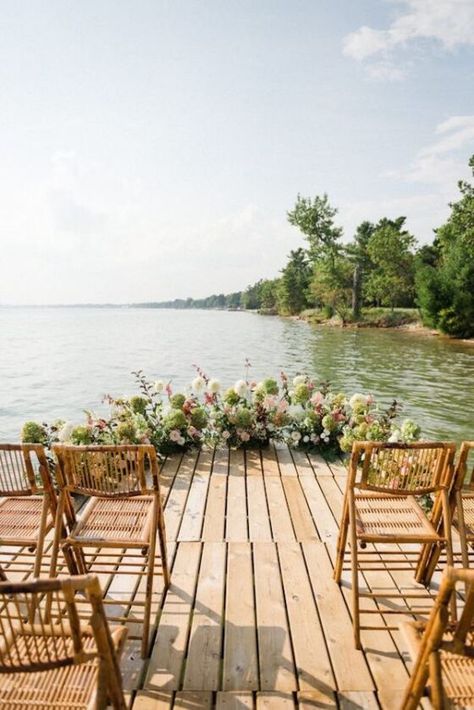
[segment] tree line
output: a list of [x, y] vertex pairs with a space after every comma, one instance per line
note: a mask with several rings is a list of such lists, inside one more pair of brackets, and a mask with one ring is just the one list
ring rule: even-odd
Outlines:
[[[460, 199], [450, 205], [450, 214], [446, 223], [435, 230], [433, 243], [418, 247], [416, 239], [406, 228], [406, 217], [382, 218], [377, 222], [364, 221], [359, 225], [350, 241], [343, 241], [343, 229], [336, 224], [337, 210], [330, 203], [327, 194], [310, 198], [298, 195], [294, 207], [287, 212], [288, 221], [302, 232], [307, 245], [291, 251], [286, 264], [277, 278], [260, 280], [241, 291], [228, 294], [215, 294], [203, 299], [178, 299], [158, 304], [142, 304], [173, 308], [236, 308], [255, 309], [287, 315], [296, 315], [308, 309], [317, 309], [326, 319], [337, 315], [343, 323], [361, 321], [363, 309], [383, 307], [393, 312], [395, 308], [418, 308], [424, 324], [453, 336], [469, 338], [474, 336], [474, 185], [466, 181], [459, 181]], [[469, 162], [474, 175], [474, 155]]]

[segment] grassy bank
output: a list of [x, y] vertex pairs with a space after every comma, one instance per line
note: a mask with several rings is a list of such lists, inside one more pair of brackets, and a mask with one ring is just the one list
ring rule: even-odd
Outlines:
[[320, 324], [326, 324], [350, 327], [359, 327], [392, 328], [413, 326], [423, 328], [418, 309], [402, 308], [397, 308], [393, 310], [389, 308], [363, 308], [360, 320], [354, 321], [348, 320], [344, 321], [338, 316], [328, 317], [326, 313], [320, 309], [308, 309], [300, 313], [298, 317], [309, 322]]

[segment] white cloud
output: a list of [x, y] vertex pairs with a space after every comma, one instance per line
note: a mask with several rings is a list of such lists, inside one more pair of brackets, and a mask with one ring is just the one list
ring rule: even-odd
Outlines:
[[394, 0], [401, 8], [401, 13], [387, 29], [376, 29], [364, 26], [346, 36], [343, 41], [343, 51], [345, 55], [364, 63], [371, 77], [386, 80], [396, 80], [402, 78], [405, 72], [399, 57], [400, 50], [408, 49], [419, 40], [426, 40], [435, 42], [445, 50], [451, 50], [460, 45], [474, 45], [474, 0]]

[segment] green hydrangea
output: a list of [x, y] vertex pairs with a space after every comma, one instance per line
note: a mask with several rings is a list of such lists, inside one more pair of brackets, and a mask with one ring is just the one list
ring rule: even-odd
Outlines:
[[239, 407], [236, 411], [234, 415], [234, 421], [237, 427], [241, 428], [245, 428], [249, 427], [252, 423], [252, 415], [249, 409], [243, 407]]
[[376, 421], [368, 426], [367, 433], [367, 440], [374, 441], [383, 441], [385, 438], [385, 433], [380, 423]]
[[173, 395], [172, 395], [170, 399], [170, 403], [173, 409], [177, 409], [178, 410], [182, 409], [183, 406], [186, 400], [185, 395], [181, 394], [182, 393], [178, 393]]
[[350, 433], [345, 433], [339, 440], [339, 444], [342, 451], [345, 452], [349, 452], [351, 451], [354, 440], [354, 436]]
[[186, 417], [183, 412], [179, 409], [173, 409], [164, 417], [164, 423], [165, 429], [169, 430], [176, 429], [180, 430], [187, 427], [187, 421]]
[[227, 404], [232, 405], [234, 405], [238, 403], [240, 399], [239, 395], [237, 394], [233, 388], [229, 388], [224, 395], [224, 400]]
[[117, 426], [116, 431], [116, 435], [119, 441], [119, 442], [131, 444], [136, 443], [137, 439], [137, 432], [133, 422], [129, 421], [123, 421]]
[[137, 395], [130, 398], [129, 402], [132, 410], [135, 413], [144, 415], [148, 404], [148, 400], [141, 396]]
[[47, 434], [45, 428], [40, 424], [36, 422], [32, 421], [27, 421], [23, 426], [21, 433], [21, 440], [25, 443], [34, 443], [46, 445], [47, 441]]
[[330, 414], [326, 414], [322, 419], [321, 423], [324, 428], [325, 429], [330, 432], [334, 431], [337, 425], [336, 421], [334, 419]]
[[310, 396], [310, 392], [309, 388], [306, 383], [300, 383], [295, 386], [292, 399], [294, 403], [300, 404], [304, 404], [308, 401]]
[[261, 383], [262, 387], [266, 394], [271, 395], [277, 395], [279, 392], [279, 388], [278, 384], [276, 380], [271, 378], [267, 378]]
[[205, 428], [208, 421], [208, 417], [206, 411], [201, 407], [196, 407], [192, 410], [190, 420], [191, 418], [191, 423], [196, 429], [201, 430]]
[[90, 428], [84, 425], [79, 425], [74, 428], [71, 432], [70, 438], [72, 443], [76, 445], [88, 445], [93, 443], [93, 439], [92, 434]]

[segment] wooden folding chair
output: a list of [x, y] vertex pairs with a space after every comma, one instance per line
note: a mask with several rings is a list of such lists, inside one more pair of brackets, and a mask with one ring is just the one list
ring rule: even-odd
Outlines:
[[468, 466], [469, 453], [474, 452], [474, 441], [468, 442], [462, 442], [459, 456], [456, 467], [455, 480], [453, 489], [454, 505], [453, 524], [459, 534], [463, 567], [466, 568], [470, 566], [469, 561], [469, 546], [474, 546], [474, 461]]
[[[379, 628], [360, 625], [360, 613], [371, 613], [382, 614], [391, 612], [380, 609], [361, 610], [359, 604], [360, 596], [374, 600], [378, 597], [407, 599], [409, 595], [400, 593], [379, 594], [359, 591], [359, 572], [364, 570], [359, 558], [358, 545], [363, 549], [370, 543], [413, 543], [446, 545], [448, 561], [452, 565], [451, 523], [448, 498], [448, 490], [453, 472], [452, 463], [455, 451], [455, 443], [416, 443], [407, 445], [376, 442], [357, 442], [353, 444], [337, 548], [337, 554], [334, 577], [340, 584], [348, 533], [350, 531], [353, 621], [355, 646], [360, 649], [360, 630]], [[427, 494], [435, 495], [433, 514], [430, 520], [415, 498]], [[387, 569], [396, 559], [384, 550], [377, 549], [374, 554], [381, 559], [387, 554], [383, 569]]]
[[43, 446], [38, 444], [0, 444], [0, 546], [24, 547], [36, 552], [33, 573], [34, 578], [40, 576], [45, 537], [49, 530], [53, 527], [56, 510], [56, 495], [53, 487]]
[[[55, 536], [52, 555], [51, 576], [55, 576], [59, 548], [74, 550], [79, 570], [85, 574], [88, 570], [84, 550], [90, 548], [138, 549], [145, 558], [139, 567], [146, 567], [146, 586], [142, 643], [142, 656], [146, 657], [148, 650], [157, 533], [159, 539], [161, 562], [165, 590], [169, 584], [164, 517], [160, 497], [157, 456], [153, 445], [87, 446], [55, 445], [53, 449], [58, 461], [57, 478], [59, 489]], [[75, 516], [71, 496], [75, 492], [89, 497], [79, 517]], [[68, 526], [67, 533], [63, 535], [64, 525]]]
[[[414, 663], [409, 683], [404, 695], [400, 710], [417, 710], [427, 684], [431, 702], [435, 710], [444, 710], [448, 708], [474, 708], [474, 638], [472, 626], [474, 614], [474, 570], [458, 569], [447, 567], [444, 573], [434, 607], [427, 622], [405, 622], [400, 625], [400, 629], [405, 639]], [[451, 623], [448, 609], [455, 597], [457, 583], [463, 583], [468, 590], [463, 610], [457, 624]]]
[[123, 694], [119, 660], [128, 631], [123, 626], [109, 629], [104, 611], [101, 588], [96, 576], [89, 575], [58, 579], [44, 579], [27, 582], [0, 582], [0, 706], [6, 708], [38, 710], [48, 708], [74, 710], [104, 710], [110, 704], [117, 710], [125, 710], [126, 706]]

